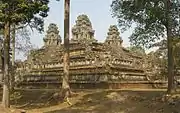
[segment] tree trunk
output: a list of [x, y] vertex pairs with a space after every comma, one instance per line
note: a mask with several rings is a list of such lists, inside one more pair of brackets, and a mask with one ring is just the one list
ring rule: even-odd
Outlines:
[[10, 23], [8, 22], [5, 23], [4, 34], [4, 77], [3, 90], [3, 94], [2, 103], [5, 108], [9, 108], [10, 106], [10, 97], [9, 88], [10, 90], [9, 85], [9, 62], [10, 64], [9, 60], [9, 56], [10, 44]]
[[[0, 41], [0, 66], [1, 64], [0, 71], [0, 82], [2, 85], [3, 81], [3, 75], [4, 65], [4, 61], [3, 48], [3, 41], [1, 37], [0, 35], [0, 38], [1, 38]], [[4, 33], [2, 33], [0, 31], [0, 34], [1, 36], [2, 35], [3, 35], [3, 36], [2, 37], [5, 36], [2, 34]]]
[[167, 0], [167, 5], [166, 3], [167, 9], [166, 14], [167, 12], [167, 27], [166, 25], [167, 31], [167, 44], [168, 48], [167, 46], [168, 50], [168, 86], [167, 93], [169, 94], [173, 93], [174, 89], [174, 65], [173, 54], [173, 50], [172, 37], [173, 39], [171, 29], [171, 24], [170, 9], [170, 0]]
[[14, 71], [15, 67], [15, 34], [16, 36], [15, 24], [13, 24], [12, 29], [12, 43], [11, 41], [12, 45], [12, 64], [11, 75], [10, 79], [11, 77], [10, 81], [11, 79], [10, 84], [10, 88], [12, 92], [14, 89], [14, 83], [15, 77], [14, 79], [15, 75], [15, 69]]
[[64, 71], [62, 79], [62, 94], [64, 99], [68, 97], [70, 92], [69, 79], [69, 35], [70, 37], [69, 32], [69, 27], [70, 29], [69, 23], [70, 7], [70, 0], [65, 0], [64, 7], [65, 8], [64, 15], [64, 55], [63, 64], [64, 62], [63, 71]]
[[169, 94], [173, 93], [174, 89], [174, 64], [173, 55], [172, 42], [172, 38], [169, 32], [169, 30], [167, 34], [168, 48], [168, 88], [167, 93]]

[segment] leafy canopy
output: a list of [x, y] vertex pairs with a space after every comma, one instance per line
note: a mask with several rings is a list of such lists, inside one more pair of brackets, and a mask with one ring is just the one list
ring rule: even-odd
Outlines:
[[49, 7], [48, 6], [49, 0], [0, 0], [0, 20], [1, 24], [8, 21], [11, 23], [22, 24], [28, 24], [30, 27], [35, 28], [40, 31], [42, 31], [44, 23], [43, 18], [48, 16]]
[[129, 50], [139, 55], [146, 55], [145, 51], [142, 47], [138, 46], [131, 46], [127, 48]]
[[[112, 5], [111, 3], [112, 12], [113, 16], [117, 18], [120, 27], [123, 31], [126, 30], [134, 24], [136, 25], [135, 29], [133, 33], [129, 38], [130, 38], [130, 42], [134, 45], [142, 46], [148, 48], [150, 47], [157, 41], [162, 37], [164, 38], [167, 30], [168, 25], [167, 10], [167, 0], [113, 0]], [[173, 35], [175, 36], [180, 35], [180, 1], [178, 0], [171, 0], [169, 13], [171, 29]]]

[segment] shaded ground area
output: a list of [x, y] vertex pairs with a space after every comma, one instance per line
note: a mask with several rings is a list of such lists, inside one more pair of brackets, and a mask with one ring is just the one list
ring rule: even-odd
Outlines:
[[172, 99], [168, 99], [168, 101], [167, 101], [162, 97], [165, 93], [164, 91], [152, 90], [139, 90], [141, 91], [133, 90], [101, 90], [77, 91], [78, 95], [71, 98], [70, 99], [70, 100], [72, 104], [70, 107], [67, 103], [58, 102], [57, 100], [49, 100], [49, 99], [55, 91], [51, 90], [44, 90], [40, 91], [36, 90], [30, 91], [32, 90], [27, 90], [23, 91], [18, 91], [22, 94], [17, 99], [17, 100], [13, 102], [13, 107], [15, 107], [18, 109], [22, 109], [26, 110], [26, 113], [180, 113], [180, 100], [179, 95], [175, 95]]

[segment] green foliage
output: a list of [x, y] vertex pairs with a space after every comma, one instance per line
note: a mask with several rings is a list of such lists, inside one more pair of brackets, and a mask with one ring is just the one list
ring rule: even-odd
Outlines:
[[[168, 59], [167, 54], [167, 40], [163, 40], [159, 42], [154, 45], [155, 46], [159, 48], [156, 50], [156, 54], [160, 57], [161, 57], [162, 62], [160, 63], [163, 70], [165, 72], [166, 69], [168, 64], [167, 61], [167, 57]], [[173, 53], [172, 57], [174, 61], [174, 66], [175, 68], [179, 68], [180, 66], [180, 56], [179, 58], [180, 54], [180, 37], [173, 37], [172, 43], [173, 45]]]
[[[134, 45], [142, 46], [148, 48], [152, 47], [152, 45], [162, 37], [165, 37], [165, 34], [167, 30], [169, 20], [167, 17], [167, 0], [113, 0], [111, 7], [112, 8], [113, 16], [117, 18], [118, 20], [119, 25], [122, 29], [123, 30], [127, 30], [130, 26], [131, 28], [134, 22], [136, 26], [135, 29], [133, 33], [129, 38], [130, 38], [130, 42]], [[179, 0], [172, 0], [170, 4], [170, 12], [169, 10], [170, 16], [170, 22], [172, 34], [175, 36], [180, 35], [180, 20], [179, 22], [180, 16], [179, 17], [180, 11], [180, 4]]]
[[146, 54], [144, 49], [142, 47], [138, 46], [131, 46], [126, 49], [128, 49], [133, 52], [134, 52], [139, 55], [145, 55]]
[[[162, 40], [158, 42], [153, 45], [153, 47], [158, 47], [158, 50], [156, 52], [160, 54], [160, 56], [166, 58], [167, 60], [167, 40]], [[179, 59], [180, 60], [179, 56], [180, 54], [180, 37], [176, 36], [178, 37], [173, 37], [172, 43], [173, 47], [173, 57], [176, 59], [174, 60]], [[180, 67], [180, 63], [179, 61], [179, 65]]]
[[180, 54], [180, 37], [177, 37], [173, 39], [173, 55], [175, 63], [176, 68], [177, 67], [180, 67], [180, 56], [179, 58]]
[[30, 27], [35, 28], [40, 31], [42, 31], [44, 23], [43, 18], [48, 16], [49, 7], [48, 6], [49, 0], [1, 0], [0, 3], [0, 22], [3, 23], [7, 21], [9, 21], [11, 23], [22, 24], [26, 24], [28, 23]]
[[0, 35], [3, 35], [3, 29], [0, 29]]

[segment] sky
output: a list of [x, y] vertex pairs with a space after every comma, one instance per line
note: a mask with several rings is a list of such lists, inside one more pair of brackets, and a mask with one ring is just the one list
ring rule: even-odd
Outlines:
[[[117, 25], [117, 20], [114, 18], [112, 18], [110, 4], [111, 6], [112, 0], [71, 0], [70, 21], [71, 25], [70, 23], [71, 29], [75, 23], [76, 20], [78, 15], [84, 14], [88, 15], [90, 20], [92, 24], [92, 26], [95, 31], [95, 37], [99, 42], [103, 42], [106, 38], [109, 26], [112, 25]], [[64, 9], [64, 0], [60, 0], [59, 2], [55, 0], [50, 0], [49, 6], [50, 8], [49, 14], [47, 18], [45, 18], [45, 27], [44, 25], [45, 32], [41, 34], [36, 31], [31, 32], [31, 41], [35, 46], [39, 48], [43, 46], [43, 39], [46, 33], [47, 28], [50, 23], [56, 23], [59, 28], [61, 37], [63, 37], [63, 33]], [[120, 34], [123, 40], [123, 46], [125, 47], [129, 46], [129, 41], [128, 37], [131, 35], [132, 31], [132, 29], [130, 29], [125, 32]], [[23, 57], [22, 55], [18, 55], [17, 58], [18, 59]]]

